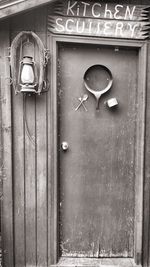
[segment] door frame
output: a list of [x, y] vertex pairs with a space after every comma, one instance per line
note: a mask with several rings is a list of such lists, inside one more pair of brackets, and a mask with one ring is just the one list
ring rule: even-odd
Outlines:
[[[110, 47], [125, 47], [139, 49], [138, 60], [138, 78], [137, 82], [138, 86], [137, 91], [137, 101], [138, 105], [137, 112], [137, 122], [136, 145], [135, 143], [136, 153], [135, 160], [136, 158], [135, 175], [136, 179], [135, 184], [135, 236], [134, 259], [128, 258], [120, 259], [122, 258], [114, 259], [91, 259], [92, 266], [104, 266], [110, 264], [129, 267], [132, 266], [142, 266], [142, 253], [144, 245], [142, 241], [142, 237], [147, 235], [143, 222], [143, 203], [147, 203], [147, 201], [144, 202], [144, 196], [143, 192], [144, 188], [144, 175], [145, 129], [146, 103], [146, 85], [147, 63], [147, 41], [131, 41], [114, 39], [77, 37], [60, 35], [49, 35], [49, 48], [52, 56], [51, 59], [51, 63], [50, 78], [51, 82], [50, 105], [50, 112], [49, 110], [50, 118], [49, 132], [50, 140], [50, 205], [50, 224], [49, 228], [50, 234], [49, 246], [51, 258], [50, 266], [72, 266], [77, 265], [84, 266], [88, 264], [89, 260], [81, 258], [77, 260], [70, 258], [59, 258], [58, 221], [58, 201], [59, 197], [58, 192], [58, 143], [57, 138], [58, 134], [57, 115], [57, 64], [57, 57], [58, 53], [57, 48], [59, 43], [71, 43], [99, 45]], [[145, 252], [145, 256], [148, 257]]]

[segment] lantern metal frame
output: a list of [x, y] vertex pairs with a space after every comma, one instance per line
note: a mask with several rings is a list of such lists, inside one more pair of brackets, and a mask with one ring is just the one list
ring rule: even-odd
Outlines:
[[[48, 62], [49, 58], [49, 53], [47, 49], [45, 49], [43, 44], [40, 38], [34, 32], [30, 31], [22, 31], [16, 36], [12, 42], [10, 49], [10, 61], [11, 75], [12, 85], [16, 95], [17, 94], [23, 92], [23, 89], [21, 92], [21, 86], [19, 78], [20, 72], [21, 63], [23, 59], [23, 52], [23, 47], [28, 44], [32, 44], [34, 48], [32, 52], [33, 53], [32, 55], [28, 54], [24, 55], [24, 56], [29, 57], [27, 56], [32, 56], [35, 66], [35, 77], [37, 85], [35, 90], [31, 90], [31, 94], [33, 93], [36, 94], [40, 95], [41, 93], [45, 92], [49, 89], [48, 88], [46, 80], [46, 66]], [[38, 58], [35, 57], [35, 55], [38, 51]], [[24, 92], [26, 93], [30, 93], [30, 92]], [[36, 46], [36, 50], [35, 52], [35, 48]], [[38, 71], [38, 76], [37, 74]]]

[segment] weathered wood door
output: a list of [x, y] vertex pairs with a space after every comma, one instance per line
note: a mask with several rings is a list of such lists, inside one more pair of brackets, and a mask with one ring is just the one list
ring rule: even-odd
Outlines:
[[[142, 173], [143, 163], [143, 145], [144, 127], [142, 128], [141, 122], [144, 117], [144, 95], [142, 85], [139, 81], [138, 77], [139, 71], [139, 49], [132, 47], [127, 48], [94, 44], [87, 44], [60, 42], [57, 47], [57, 64], [56, 68], [57, 78], [57, 111], [58, 137], [57, 141], [58, 149], [58, 197], [57, 201], [58, 207], [58, 214], [57, 218], [58, 226], [58, 237], [57, 239], [59, 259], [59, 264], [63, 266], [69, 266], [72, 264], [100, 266], [97, 264], [125, 266], [139, 266], [141, 262], [142, 234], [142, 189], [143, 177]], [[89, 67], [98, 64], [103, 65], [111, 71], [113, 78], [113, 84], [110, 90], [100, 97], [99, 110], [96, 110], [96, 102], [94, 97], [86, 90], [83, 79], [84, 74]], [[114, 97], [118, 100], [118, 105], [115, 109], [107, 107], [107, 100]], [[84, 94], [88, 95], [87, 100], [77, 108], [81, 101]], [[106, 77], [100, 74], [102, 78], [102, 83], [105, 84]], [[67, 142], [68, 148], [63, 147], [63, 142]], [[95, 74], [96, 79], [100, 79]]]

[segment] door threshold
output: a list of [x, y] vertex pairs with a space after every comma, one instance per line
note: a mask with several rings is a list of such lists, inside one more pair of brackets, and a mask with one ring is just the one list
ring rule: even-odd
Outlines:
[[73, 258], [61, 257], [58, 262], [57, 264], [51, 265], [51, 267], [58, 267], [56, 266], [63, 267], [100, 267], [142, 267], [142, 265], [141, 264], [137, 265], [134, 260], [133, 258], [115, 258], [111, 259], [107, 258], [103, 259], [89, 258]]

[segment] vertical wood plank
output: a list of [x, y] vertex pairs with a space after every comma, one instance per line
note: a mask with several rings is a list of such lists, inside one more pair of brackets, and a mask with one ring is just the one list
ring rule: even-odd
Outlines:
[[147, 266], [150, 266], [150, 168], [149, 163], [150, 149], [150, 145], [149, 132], [150, 128], [149, 121], [150, 123], [149, 116], [150, 111], [149, 109], [150, 97], [149, 93], [150, 79], [150, 42], [149, 40], [149, 44], [148, 65], [148, 72], [147, 89], [147, 114], [146, 127], [147, 125], [146, 139], [147, 143], [146, 144], [146, 166], [145, 171], [146, 169], [145, 180], [146, 178], [145, 185], [145, 198], [147, 202], [144, 207], [145, 207], [144, 211], [145, 213], [144, 220], [146, 223], [148, 227], [149, 228], [145, 230], [144, 234], [148, 236], [148, 251], [146, 259], [148, 259], [148, 263]]
[[[47, 100], [46, 102], [47, 97], [47, 93], [36, 97], [36, 132], [37, 154], [36, 162], [37, 168], [37, 266], [47, 266], [47, 252], [48, 254], [47, 247]], [[36, 32], [43, 42], [45, 47], [46, 47], [46, 9], [43, 9], [42, 14], [40, 9], [35, 12], [35, 26]], [[40, 16], [40, 21], [39, 19]]]
[[[2, 238], [2, 232], [1, 228], [2, 222], [2, 212], [1, 205], [3, 193], [2, 187], [3, 183], [3, 152], [2, 145], [3, 147], [2, 132], [2, 109], [0, 104], [0, 264], [1, 266], [2, 264], [2, 240], [1, 242]], [[1, 104], [1, 90], [0, 91], [0, 102]], [[0, 88], [1, 89], [1, 86]]]
[[145, 134], [145, 169], [144, 192], [144, 199], [143, 222], [143, 266], [146, 267], [150, 266], [150, 241], [149, 243], [150, 237], [150, 230], [149, 232], [150, 226], [150, 166], [149, 162], [150, 156], [150, 134], [149, 136], [150, 128], [150, 104], [149, 106], [150, 100], [150, 90], [149, 92], [150, 84], [150, 74], [149, 76], [150, 70], [150, 42], [148, 45], [148, 55], [147, 60], [148, 58], [147, 71], [147, 86], [146, 103], [146, 107]]
[[48, 117], [47, 124], [48, 134], [47, 138], [48, 156], [47, 168], [48, 174], [47, 172], [48, 178], [47, 188], [48, 196], [47, 200], [48, 202], [48, 229], [48, 240], [47, 244], [48, 248], [48, 266], [49, 266], [54, 263], [53, 259], [54, 255], [53, 248], [53, 244], [52, 239], [55, 243], [55, 240], [53, 234], [53, 207], [53, 200], [54, 196], [53, 191], [53, 161], [54, 155], [53, 150], [54, 152], [53, 135], [54, 127], [53, 122], [54, 118], [53, 99], [53, 92], [52, 88], [53, 84], [53, 78], [52, 74], [53, 64], [53, 60], [55, 61], [52, 48], [51, 45], [51, 41], [49, 37], [48, 42], [48, 48], [50, 51], [51, 59], [49, 64], [48, 65], [47, 75], [50, 82], [50, 88], [48, 92], [47, 101], [47, 119]]
[[49, 211], [48, 215], [49, 223], [48, 233], [49, 233], [48, 245], [49, 255], [49, 262], [48, 260], [49, 265], [52, 264], [56, 264], [58, 259], [58, 230], [57, 223], [58, 225], [57, 216], [58, 216], [57, 211], [58, 193], [57, 168], [58, 164], [57, 159], [57, 87], [56, 83], [57, 67], [57, 49], [55, 40], [53, 40], [50, 36], [49, 41], [49, 47], [51, 54], [51, 70], [49, 70], [49, 74], [51, 83], [51, 89], [49, 93], [48, 102], [48, 114], [49, 118], [48, 131], [48, 148], [49, 146], [48, 157], [49, 161], [48, 162], [48, 175], [49, 179], [48, 188], [49, 196], [48, 194]]
[[[25, 199], [25, 176], [24, 174], [25, 170], [24, 163], [25, 159], [24, 146], [24, 133], [25, 129], [24, 124], [24, 103], [22, 95], [15, 95], [14, 92], [12, 97], [13, 103], [13, 117], [12, 115], [13, 123], [13, 140], [12, 138], [13, 146], [13, 163], [14, 169], [13, 167], [14, 183], [14, 227], [15, 249], [15, 266], [18, 267], [25, 266], [26, 262], [26, 234], [25, 211], [26, 213], [25, 206], [26, 206]], [[11, 28], [10, 33], [11, 31], [11, 41], [14, 39], [17, 33], [14, 29], [15, 29], [14, 25], [15, 17], [10, 22]], [[20, 25], [22, 23], [19, 23], [19, 27]]]
[[29, 265], [36, 266], [36, 261], [37, 263], [36, 256], [36, 186], [37, 188], [36, 179], [36, 142], [35, 138], [36, 134], [35, 129], [35, 96], [26, 96], [25, 103], [24, 102], [25, 108], [25, 123], [26, 127], [25, 132], [25, 196], [26, 208], [25, 212], [26, 220], [25, 218], [26, 224], [26, 265]]
[[46, 128], [47, 128], [46, 123], [46, 104], [45, 106], [46, 100], [46, 95], [44, 95], [37, 99], [37, 106], [36, 104], [37, 109], [36, 118], [37, 118], [36, 122], [37, 130], [37, 262], [38, 266], [47, 266], [47, 149], [46, 145], [47, 147], [46, 139], [47, 141]]
[[[25, 135], [25, 144], [24, 142], [25, 150], [25, 163], [24, 161], [25, 169], [25, 207], [26, 239], [26, 266], [30, 265], [35, 266], [37, 265], [37, 223], [36, 218], [37, 214], [37, 187], [36, 154], [37, 147], [36, 146], [36, 100], [34, 95], [29, 96], [27, 95], [24, 99], [24, 111], [25, 117], [24, 115]], [[19, 15], [18, 22], [21, 21], [23, 22], [19, 25], [22, 27], [22, 30], [28, 30], [35, 31], [35, 12], [24, 13], [23, 21]]]
[[146, 81], [147, 61], [146, 63], [147, 57], [147, 45], [143, 45], [141, 48], [139, 55], [139, 70], [140, 76], [139, 74], [138, 79], [137, 106], [137, 139], [135, 144], [136, 146], [136, 160], [135, 165], [136, 169], [136, 177], [135, 190], [136, 194], [135, 203], [135, 227], [136, 231], [135, 240], [135, 248], [136, 256], [135, 254], [136, 263], [140, 265], [142, 258], [141, 252], [142, 254], [142, 245], [143, 223], [143, 196], [144, 174], [144, 159], [145, 137], [145, 115], [146, 107], [145, 103], [146, 99]]
[[25, 192], [24, 185], [24, 134], [24, 124], [23, 117], [24, 119], [23, 102], [23, 96], [21, 95], [13, 95], [13, 163], [14, 169], [13, 167], [14, 173], [13, 171], [14, 177], [14, 223], [15, 245], [15, 266], [25, 266], [25, 201], [24, 196]]
[[[146, 126], [145, 133], [145, 169], [145, 173], [144, 188], [144, 204], [143, 209], [144, 207], [143, 214], [143, 267], [149, 267], [150, 265], [150, 166], [149, 162], [150, 156], [150, 137], [149, 132], [150, 134], [150, 104], [149, 106], [150, 100], [150, 90], [149, 92], [150, 84], [150, 41], [148, 41], [147, 64], [147, 85], [146, 104], [146, 113], [145, 128]], [[144, 0], [144, 5], [150, 5], [149, 0]], [[143, 1], [141, 0], [140, 3], [141, 5]]]
[[10, 73], [9, 63], [7, 57], [6, 59], [7, 49], [9, 46], [9, 26], [8, 22], [3, 22], [0, 26], [0, 64], [1, 86], [1, 96], [2, 118], [3, 150], [3, 165], [4, 169], [3, 176], [3, 191], [2, 214], [2, 222], [3, 220], [2, 226], [3, 244], [4, 262], [4, 266], [13, 266], [14, 262], [14, 255], [13, 232], [13, 190], [12, 167], [12, 134], [11, 115], [12, 111], [11, 102], [11, 93], [9, 81]]

